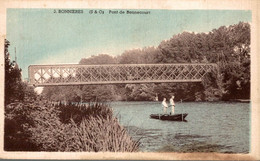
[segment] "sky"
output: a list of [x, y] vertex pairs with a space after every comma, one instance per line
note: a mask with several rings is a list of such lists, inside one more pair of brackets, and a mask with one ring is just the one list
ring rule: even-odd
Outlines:
[[[141, 10], [144, 11], [150, 11], [150, 14], [109, 14], [109, 10], [102, 10], [105, 14], [90, 14], [90, 9], [83, 10], [83, 14], [59, 13], [54, 13], [54, 9], [7, 9], [7, 39], [10, 43], [9, 50], [12, 59], [14, 60], [15, 50], [16, 47], [17, 62], [22, 70], [23, 79], [28, 77], [28, 66], [40, 64], [66, 64], [70, 63], [77, 64], [82, 58], [86, 58], [92, 55], [107, 54], [114, 56], [122, 54], [126, 50], [151, 46], [158, 46], [161, 41], [170, 39], [174, 35], [184, 31], [195, 32], [208, 32], [221, 26], [227, 26], [243, 22], [251, 22], [251, 11], [231, 10]], [[121, 11], [119, 8], [112, 11]], [[126, 12], [128, 10], [121, 10]]]

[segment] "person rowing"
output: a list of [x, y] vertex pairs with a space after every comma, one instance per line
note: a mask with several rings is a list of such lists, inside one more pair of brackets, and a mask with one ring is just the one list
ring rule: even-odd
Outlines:
[[170, 101], [170, 106], [172, 110], [170, 114], [173, 115], [174, 115], [175, 106], [174, 97], [175, 96], [172, 96], [169, 101]]

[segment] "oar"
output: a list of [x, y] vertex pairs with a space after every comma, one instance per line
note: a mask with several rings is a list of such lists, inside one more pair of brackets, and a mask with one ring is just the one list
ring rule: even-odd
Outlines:
[[[182, 110], [182, 122], [183, 120], [183, 108]], [[180, 102], [182, 103], [182, 98]]]

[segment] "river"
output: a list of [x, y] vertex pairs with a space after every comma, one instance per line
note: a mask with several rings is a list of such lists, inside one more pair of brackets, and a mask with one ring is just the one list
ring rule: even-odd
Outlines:
[[250, 117], [250, 103], [234, 103], [220, 102], [216, 103], [200, 102], [192, 102], [176, 103], [175, 113], [189, 113], [186, 118], [187, 122], [163, 121], [162, 120], [150, 119], [149, 114], [162, 113], [161, 102], [113, 102], [109, 105], [113, 108], [114, 114], [119, 120], [121, 125], [123, 125], [128, 131], [131, 136], [136, 140], [141, 140], [140, 150], [146, 152], [209, 152], [232, 153], [249, 153]]

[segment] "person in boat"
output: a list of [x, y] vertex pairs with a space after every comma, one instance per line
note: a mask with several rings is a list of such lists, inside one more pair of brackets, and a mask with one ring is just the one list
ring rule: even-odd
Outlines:
[[172, 96], [169, 101], [170, 101], [171, 113], [169, 114], [173, 115], [174, 113], [175, 107], [174, 96]]
[[167, 112], [167, 110], [168, 106], [166, 102], [166, 98], [164, 98], [162, 102], [162, 105], [164, 114], [168, 113]]

